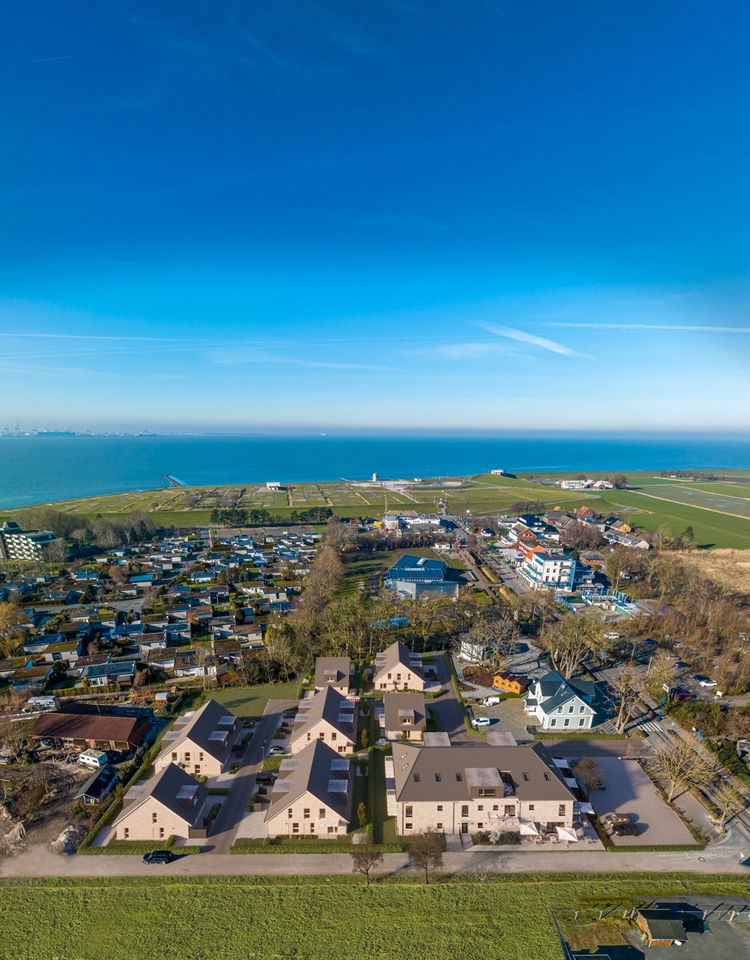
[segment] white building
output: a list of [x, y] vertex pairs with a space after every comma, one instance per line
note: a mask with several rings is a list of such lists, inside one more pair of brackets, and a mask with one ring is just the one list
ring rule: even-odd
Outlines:
[[551, 671], [543, 677], [535, 681], [524, 696], [524, 710], [527, 716], [534, 718], [544, 730], [574, 731], [593, 728], [596, 712], [594, 705], [597, 693], [595, 684], [585, 681], [566, 680], [557, 671]]

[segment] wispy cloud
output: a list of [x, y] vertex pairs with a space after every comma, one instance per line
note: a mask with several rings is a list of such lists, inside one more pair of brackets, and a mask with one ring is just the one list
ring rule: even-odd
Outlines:
[[578, 352], [564, 344], [531, 333], [527, 331], [509, 327], [478, 323], [478, 326], [499, 337], [536, 347], [545, 351], [564, 356], [592, 358]]
[[560, 328], [612, 330], [634, 330], [709, 333], [744, 334], [750, 334], [750, 327], [739, 327], [722, 325], [688, 324], [660, 324], [617, 322], [612, 323], [604, 322], [573, 322], [551, 321], [545, 323], [545, 326]]
[[318, 369], [365, 371], [392, 372], [395, 368], [389, 366], [373, 364], [365, 364], [356, 362], [318, 360], [295, 357], [264, 351], [255, 350], [239, 354], [221, 351], [209, 353], [208, 357], [213, 363], [233, 366], [266, 364], [292, 366], [303, 368]]
[[475, 360], [488, 359], [492, 357], [514, 355], [518, 352], [512, 345], [488, 341], [470, 341], [466, 342], [453, 342], [439, 343], [408, 351], [409, 355], [437, 357], [452, 360]]

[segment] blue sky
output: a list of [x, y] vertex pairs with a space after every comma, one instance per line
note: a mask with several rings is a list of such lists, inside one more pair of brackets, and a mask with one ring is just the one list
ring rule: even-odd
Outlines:
[[18, 3], [1, 14], [5, 53], [0, 66], [4, 142], [0, 160], [0, 426], [189, 430], [446, 429], [745, 430], [749, 419], [750, 301], [750, 7], [744, 2], [540, 2], [383, 0], [376, 2], [132, 2], [125, 0], [39, 1], [32, 10]]

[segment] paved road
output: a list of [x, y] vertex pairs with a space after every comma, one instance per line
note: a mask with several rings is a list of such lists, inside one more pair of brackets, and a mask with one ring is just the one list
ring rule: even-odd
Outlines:
[[247, 810], [247, 805], [255, 784], [256, 775], [260, 770], [264, 756], [285, 709], [295, 702], [290, 700], [272, 700], [267, 703], [263, 716], [256, 726], [252, 737], [241, 760], [241, 767], [235, 775], [230, 792], [223, 804], [206, 847], [212, 854], [219, 855], [227, 854], [233, 844], [240, 824]]
[[[44, 845], [35, 845], [17, 857], [0, 859], [0, 878], [45, 877], [192, 876], [266, 875], [286, 876], [347, 874], [352, 872], [352, 862], [349, 854], [292, 854], [236, 855], [209, 853], [184, 857], [168, 866], [147, 866], [139, 856], [79, 856], [65, 857], [51, 853]], [[737, 843], [720, 844], [699, 853], [636, 853], [619, 854], [600, 851], [510, 851], [494, 849], [444, 854], [443, 872], [455, 875], [466, 873], [593, 872], [684, 872], [744, 874], [750, 879], [750, 859], [740, 863]], [[386, 854], [377, 872], [387, 874], [412, 873], [414, 869], [406, 854]], [[750, 842], [746, 842], [743, 851], [750, 857]]]
[[452, 683], [450, 670], [447, 661], [448, 654], [444, 654], [435, 660], [440, 681], [445, 691], [440, 697], [434, 700], [428, 701], [428, 706], [434, 713], [439, 731], [448, 732], [452, 743], [468, 742], [476, 742], [476, 738], [471, 735], [466, 728], [464, 721], [464, 710], [462, 705], [458, 700]]

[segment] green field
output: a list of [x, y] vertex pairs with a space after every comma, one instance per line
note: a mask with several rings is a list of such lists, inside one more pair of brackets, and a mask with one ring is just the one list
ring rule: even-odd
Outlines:
[[508, 960], [561, 960], [563, 953], [550, 916], [550, 909], [572, 909], [583, 898], [650, 897], [657, 893], [710, 892], [718, 894], [747, 895], [747, 885], [739, 880], [681, 875], [627, 877], [567, 875], [500, 876], [444, 881], [427, 886], [416, 881], [378, 882], [368, 889], [360, 878], [344, 877], [299, 879], [234, 877], [163, 879], [148, 878], [0, 881], [0, 959], [11, 960], [247, 960], [252, 957], [267, 960], [456, 960], [484, 960], [496, 956]]
[[223, 704], [238, 716], [258, 718], [262, 715], [266, 705], [270, 699], [296, 699], [299, 685], [298, 681], [291, 681], [287, 683], [277, 683], [261, 684], [244, 687], [228, 687], [210, 691], [210, 697]]
[[[536, 474], [535, 479], [503, 477], [482, 474], [466, 477], [427, 479], [395, 492], [370, 484], [345, 481], [289, 484], [284, 491], [273, 492], [260, 485], [191, 488], [187, 487], [109, 495], [49, 504], [55, 508], [91, 519], [99, 515], [112, 518], [136, 511], [149, 512], [155, 521], [165, 526], [208, 525], [212, 509], [266, 509], [282, 518], [308, 507], [330, 507], [338, 516], [379, 516], [386, 508], [432, 512], [444, 509], [447, 513], [476, 516], [501, 513], [518, 502], [537, 501], [549, 506], [558, 504], [571, 509], [585, 503], [600, 512], [619, 513], [635, 525], [651, 531], [664, 523], [676, 537], [691, 525], [699, 545], [750, 548], [750, 483], [743, 482], [744, 473], [734, 472], [740, 481], [682, 481], [648, 472], [629, 473], [629, 490], [569, 491], [536, 482], [538, 478], [565, 479], [572, 474]], [[733, 471], [721, 471], [731, 478]]]

